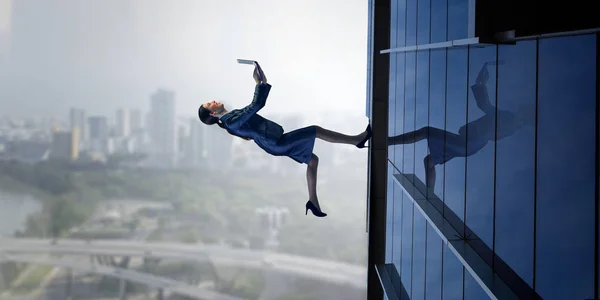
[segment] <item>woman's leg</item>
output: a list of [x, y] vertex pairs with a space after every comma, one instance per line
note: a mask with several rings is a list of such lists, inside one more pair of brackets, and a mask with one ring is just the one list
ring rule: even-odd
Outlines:
[[309, 197], [309, 201], [313, 202], [316, 207], [320, 209], [320, 206], [318, 200], [316, 187], [317, 181], [317, 171], [319, 160], [319, 158], [313, 153], [311, 159], [307, 165], [307, 180]]
[[316, 137], [322, 140], [332, 143], [339, 143], [355, 145], [362, 141], [366, 136], [367, 132], [365, 131], [360, 134], [351, 136], [352, 135], [347, 135], [343, 134], [333, 131], [325, 129], [319, 126], [315, 126], [316, 128]]

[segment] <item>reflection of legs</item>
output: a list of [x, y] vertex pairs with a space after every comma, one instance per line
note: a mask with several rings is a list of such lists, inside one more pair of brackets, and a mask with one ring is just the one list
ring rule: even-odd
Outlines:
[[424, 165], [426, 180], [426, 184], [427, 188], [433, 190], [433, 189], [435, 185], [436, 177], [435, 164], [433, 163], [430, 155], [427, 155], [424, 159]]
[[331, 143], [339, 143], [355, 145], [363, 140], [367, 133], [366, 131], [362, 132], [361, 134], [352, 136], [343, 134], [333, 131], [325, 129], [319, 126], [316, 126], [316, 137]]
[[430, 137], [434, 138], [443, 139], [445, 131], [434, 127], [426, 126], [414, 131], [395, 136], [391, 137], [388, 137], [388, 145], [409, 144], [418, 142], [426, 138]]
[[316, 187], [317, 181], [317, 171], [319, 159], [314, 153], [311, 159], [307, 165], [307, 180], [309, 197], [309, 201], [313, 202], [316, 207], [320, 209], [320, 206], [318, 200]]

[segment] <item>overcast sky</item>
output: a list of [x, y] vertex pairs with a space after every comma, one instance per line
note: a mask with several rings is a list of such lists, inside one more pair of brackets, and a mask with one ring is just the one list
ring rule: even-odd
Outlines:
[[365, 108], [367, 32], [367, 0], [292, 1], [270, 0], [245, 1], [241, 0], [85, 0], [11, 0], [0, 0], [0, 54], [7, 53], [0, 58], [0, 110], [4, 113], [66, 116], [69, 106], [83, 107], [91, 113], [113, 114], [117, 107], [148, 109], [150, 94], [160, 87], [175, 90], [178, 114], [195, 114], [198, 104], [214, 99], [235, 108], [249, 104], [253, 93], [252, 66], [237, 64], [236, 58], [254, 59], [259, 61], [273, 87], [264, 113], [277, 113], [338, 111], [344, 113], [363, 113]]

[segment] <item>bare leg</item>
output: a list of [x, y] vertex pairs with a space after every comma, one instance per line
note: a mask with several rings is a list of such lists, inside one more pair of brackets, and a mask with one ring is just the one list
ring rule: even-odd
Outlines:
[[317, 171], [319, 159], [315, 154], [312, 154], [312, 158], [307, 165], [307, 180], [309, 197], [309, 201], [313, 202], [316, 207], [320, 209], [320, 206], [318, 200], [316, 187], [317, 181]]
[[388, 145], [407, 144], [409, 144], [417, 142], [422, 140], [426, 138], [427, 136], [428, 131], [433, 128], [427, 126], [414, 131], [405, 133], [400, 135], [389, 137], [388, 138]]
[[343, 134], [333, 131], [325, 129], [319, 126], [316, 126], [316, 137], [322, 140], [332, 143], [339, 143], [355, 145], [362, 141], [365, 136], [366, 136], [367, 132], [365, 131], [358, 135], [351, 136]]

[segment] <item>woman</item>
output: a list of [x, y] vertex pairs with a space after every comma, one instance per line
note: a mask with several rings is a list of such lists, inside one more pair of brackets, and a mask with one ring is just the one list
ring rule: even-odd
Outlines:
[[307, 178], [309, 198], [305, 206], [305, 215], [310, 210], [316, 217], [324, 217], [328, 214], [321, 211], [316, 191], [317, 170], [319, 159], [313, 152], [315, 137], [331, 143], [340, 143], [354, 145], [359, 148], [364, 148], [366, 141], [370, 139], [372, 132], [369, 124], [365, 131], [358, 135], [351, 136], [328, 130], [316, 125], [306, 127], [285, 133], [280, 125], [259, 115], [258, 111], [264, 107], [271, 87], [257, 62], [253, 74], [256, 85], [252, 103], [241, 109], [227, 110], [222, 103], [213, 101], [203, 104], [199, 107], [198, 114], [200, 120], [207, 125], [216, 124], [233, 135], [248, 140], [253, 140], [261, 148], [268, 153], [275, 156], [287, 156], [298, 162], [307, 164]]

